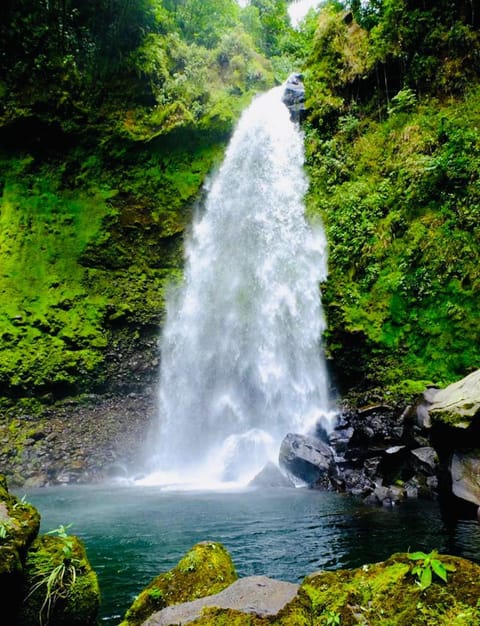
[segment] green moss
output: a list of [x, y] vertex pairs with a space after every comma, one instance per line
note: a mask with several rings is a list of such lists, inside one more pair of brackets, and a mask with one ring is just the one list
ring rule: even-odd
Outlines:
[[[64, 538], [44, 535], [36, 539], [28, 551], [25, 563], [25, 574], [24, 587], [25, 599], [19, 614], [18, 621], [19, 626], [30, 626], [40, 620], [53, 626], [96, 626], [100, 601], [100, 594], [97, 578], [89, 563], [82, 543], [75, 537], [68, 538], [72, 548], [71, 557], [65, 555], [65, 542]], [[54, 581], [50, 578], [53, 572], [59, 572]]]
[[134, 626], [142, 624], [148, 616], [166, 606], [192, 600], [220, 592], [236, 580], [237, 576], [229, 554], [221, 544], [212, 542], [202, 542], [193, 547], [179, 562], [177, 566], [170, 571], [160, 575], [151, 582], [140, 594], [126, 613], [122, 626]]

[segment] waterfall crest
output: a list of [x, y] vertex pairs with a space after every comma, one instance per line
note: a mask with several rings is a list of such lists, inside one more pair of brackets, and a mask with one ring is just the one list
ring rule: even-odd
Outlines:
[[320, 341], [325, 325], [318, 284], [326, 278], [326, 241], [322, 228], [313, 229], [305, 222], [303, 201], [308, 186], [304, 171], [303, 135], [282, 101], [283, 85], [255, 98], [240, 119], [220, 168], [207, 185], [205, 206], [196, 219], [186, 249], [185, 278], [167, 303], [167, 318], [161, 341], [161, 368], [159, 402], [161, 426], [156, 450], [155, 471], [149, 481], [170, 484], [193, 484], [204, 487], [220, 483], [245, 484], [270, 460], [276, 462], [281, 441], [288, 432], [308, 432], [318, 423], [328, 430], [331, 422], [327, 377]]

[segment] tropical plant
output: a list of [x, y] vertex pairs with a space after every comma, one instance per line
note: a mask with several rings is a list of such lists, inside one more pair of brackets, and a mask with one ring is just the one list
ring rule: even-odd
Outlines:
[[67, 530], [71, 525], [66, 526], [61, 525], [45, 534], [56, 535], [62, 542], [61, 550], [62, 556], [59, 562], [55, 564], [57, 559], [49, 555], [45, 558], [43, 554], [37, 561], [37, 571], [33, 578], [33, 582], [25, 599], [27, 600], [40, 589], [44, 588], [44, 598], [40, 608], [39, 615], [40, 626], [48, 624], [54, 608], [58, 601], [68, 597], [77, 577], [77, 569], [80, 564], [79, 559], [74, 558], [73, 539], [67, 534]]
[[416, 582], [422, 590], [428, 588], [432, 583], [433, 576], [434, 574], [447, 583], [447, 573], [448, 571], [452, 572], [456, 570], [455, 566], [440, 560], [437, 550], [433, 550], [427, 554], [421, 551], [414, 552], [408, 555], [410, 559], [415, 561], [418, 563], [412, 567], [411, 572], [417, 578]]

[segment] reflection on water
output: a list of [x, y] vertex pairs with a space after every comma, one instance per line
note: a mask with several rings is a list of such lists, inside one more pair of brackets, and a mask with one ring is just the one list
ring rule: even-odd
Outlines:
[[102, 595], [101, 616], [104, 624], [117, 624], [134, 598], [153, 577], [173, 567], [188, 549], [199, 541], [209, 540], [222, 542], [231, 554], [239, 575], [263, 574], [275, 578], [298, 582], [307, 574], [319, 569], [352, 568], [365, 563], [383, 560], [395, 552], [437, 549], [441, 552], [458, 555], [480, 562], [480, 525], [473, 521], [445, 522], [436, 503], [411, 501], [391, 509], [366, 507], [349, 496], [302, 489], [284, 489], [218, 493], [183, 492], [179, 493], [165, 492], [156, 487], [111, 486], [107, 487], [61, 487], [27, 492], [27, 500], [37, 507], [42, 517], [42, 533], [63, 524], [72, 524], [71, 532], [83, 538], [91, 564], [98, 574]]

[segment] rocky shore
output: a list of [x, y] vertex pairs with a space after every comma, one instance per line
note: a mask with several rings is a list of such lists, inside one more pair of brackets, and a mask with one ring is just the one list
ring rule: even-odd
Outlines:
[[131, 475], [140, 472], [146, 453], [146, 442], [149, 434], [156, 424], [156, 396], [149, 387], [144, 393], [131, 392], [126, 395], [88, 396], [81, 399], [69, 400], [47, 407], [39, 413], [29, 413], [19, 409], [13, 417], [11, 412], [0, 416], [0, 473], [5, 474], [10, 487], [40, 487], [63, 484], [83, 484], [100, 482], [106, 479]]

